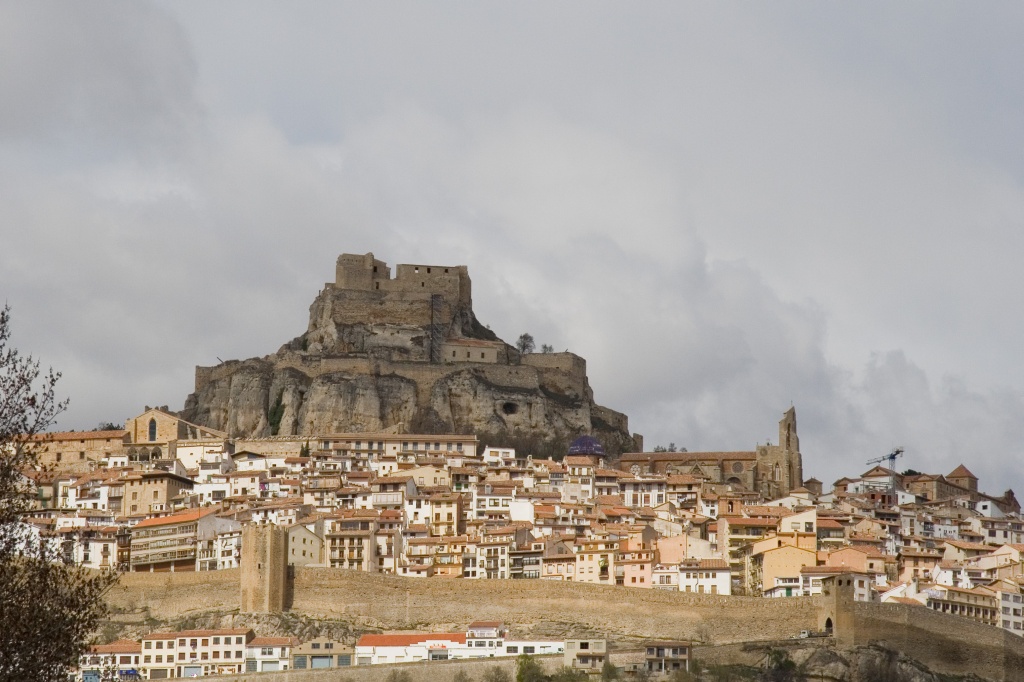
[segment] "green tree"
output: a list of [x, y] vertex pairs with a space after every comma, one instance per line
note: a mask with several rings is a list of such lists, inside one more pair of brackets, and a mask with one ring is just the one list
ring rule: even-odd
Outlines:
[[512, 677], [509, 671], [499, 666], [495, 665], [488, 668], [484, 673], [482, 679], [483, 682], [512, 682]]
[[102, 596], [116, 580], [116, 574], [94, 572], [60, 563], [55, 548], [30, 530], [22, 521], [23, 515], [32, 507], [34, 495], [33, 473], [40, 471], [39, 449], [43, 433], [67, 407], [67, 402], [56, 399], [55, 387], [60, 375], [52, 370], [42, 373], [39, 363], [10, 346], [10, 310], [5, 306], [0, 312], [0, 682], [26, 681], [65, 682], [86, 647], [88, 637], [107, 610]]
[[588, 678], [587, 673], [582, 670], [574, 669], [567, 666], [562, 666], [552, 674], [550, 678], [551, 682], [586, 682]]
[[545, 682], [548, 678], [544, 673], [540, 663], [532, 656], [527, 654], [523, 654], [518, 657], [516, 665], [516, 682]]
[[785, 651], [773, 649], [769, 651], [764, 668], [759, 678], [761, 682], [802, 682], [803, 678], [796, 664], [789, 657]]
[[520, 335], [516, 343], [516, 347], [521, 354], [525, 355], [533, 352], [535, 348], [535, 342], [533, 336], [530, 334], [525, 332]]
[[696, 682], [697, 678], [695, 675], [684, 669], [678, 669], [671, 673], [668, 678], [668, 682]]
[[541, 352], [546, 354], [551, 353], [553, 353], [553, 346], [548, 344], [542, 344], [541, 348]]
[[620, 679], [620, 674], [619, 670], [611, 661], [606, 659], [602, 667], [601, 674], [601, 678], [602, 682], [614, 682]]

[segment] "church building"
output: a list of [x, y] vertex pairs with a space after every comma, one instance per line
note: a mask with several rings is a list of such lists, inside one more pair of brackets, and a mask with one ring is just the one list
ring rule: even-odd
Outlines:
[[651, 452], [622, 454], [619, 468], [634, 474], [686, 474], [707, 478], [710, 482], [728, 484], [758, 493], [769, 500], [783, 497], [802, 485], [802, 460], [797, 432], [795, 408], [790, 407], [779, 423], [779, 444], [757, 445], [754, 451], [696, 452]]

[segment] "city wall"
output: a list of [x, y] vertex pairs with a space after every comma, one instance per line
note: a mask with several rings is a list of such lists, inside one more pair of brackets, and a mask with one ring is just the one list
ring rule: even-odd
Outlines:
[[[717, 596], [544, 581], [412, 579], [341, 570], [298, 567], [295, 574], [293, 612], [307, 617], [348, 623], [354, 633], [388, 631], [446, 631], [462, 629], [475, 620], [503, 620], [517, 638], [559, 638], [601, 636], [625, 646], [647, 639], [691, 639], [715, 646], [699, 648], [697, 658], [708, 663], [753, 662], [763, 657], [763, 646], [780, 646], [802, 630], [820, 630], [823, 616], [835, 617], [835, 646], [840, 650], [876, 643], [899, 651], [942, 673], [974, 674], [993, 680], [1024, 682], [1024, 639], [1003, 630], [916, 606], [857, 602], [831, 603], [827, 597], [775, 599]], [[129, 613], [145, 609], [166, 628], [183, 619], [212, 612], [239, 613], [239, 573], [238, 569], [203, 573], [132, 573], [123, 575], [107, 598], [116, 613]]]
[[922, 606], [856, 602], [848, 605], [851, 610], [852, 628], [837, 628], [837, 643], [844, 648], [875, 643], [900, 651], [934, 669], [945, 673], [960, 674], [972, 673], [992, 680], [1024, 681], [1024, 639], [1005, 630], [971, 621], [965, 618], [937, 613]]
[[[751, 639], [784, 639], [817, 626], [818, 600], [811, 598], [772, 600], [749, 597], [731, 597], [545, 581], [413, 579], [334, 569], [296, 568], [292, 612], [323, 619], [347, 621], [357, 631], [413, 630], [418, 631], [460, 629], [475, 620], [504, 620], [516, 637], [561, 638], [577, 636], [602, 636], [618, 642], [633, 642], [650, 638], [696, 639], [716, 643], [745, 641]], [[239, 573], [237, 569], [204, 573], [125, 573], [107, 600], [116, 611], [134, 611], [148, 606], [150, 615], [168, 623], [208, 611], [237, 612], [239, 604]]]
[[817, 638], [792, 639], [701, 646], [693, 647], [693, 658], [703, 666], [736, 665], [759, 666], [771, 650], [782, 650], [795, 659], [795, 652], [823, 648], [835, 648], [836, 644], [834, 638]]

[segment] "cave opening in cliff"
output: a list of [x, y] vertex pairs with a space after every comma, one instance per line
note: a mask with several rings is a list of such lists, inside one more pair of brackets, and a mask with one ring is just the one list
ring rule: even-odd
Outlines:
[[515, 415], [518, 411], [518, 404], [511, 402], [505, 402], [502, 407], [503, 411], [506, 415]]

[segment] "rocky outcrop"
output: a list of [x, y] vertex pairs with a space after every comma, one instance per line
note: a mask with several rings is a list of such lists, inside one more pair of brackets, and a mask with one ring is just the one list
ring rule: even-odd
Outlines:
[[311, 306], [308, 330], [271, 355], [196, 369], [196, 390], [187, 398], [182, 416], [191, 422], [227, 432], [232, 438], [394, 430], [399, 432], [513, 434], [544, 440], [567, 440], [584, 433], [598, 436], [610, 453], [640, 449], [643, 441], [629, 433], [627, 416], [595, 404], [586, 373], [586, 360], [570, 353], [521, 354], [482, 325], [473, 313], [468, 272], [464, 267], [399, 265], [397, 277], [391, 278], [388, 266], [371, 255], [339, 257], [336, 283], [327, 283]]

